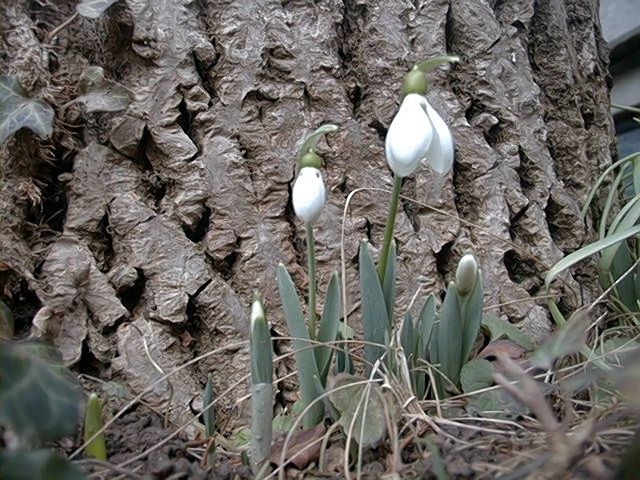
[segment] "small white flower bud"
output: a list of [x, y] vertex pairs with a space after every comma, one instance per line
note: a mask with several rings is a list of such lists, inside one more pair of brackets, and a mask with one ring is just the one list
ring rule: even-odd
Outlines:
[[321, 172], [317, 168], [309, 167], [305, 167], [300, 170], [293, 188], [292, 197], [293, 208], [297, 217], [306, 224], [313, 224], [319, 217], [326, 202], [326, 192], [323, 179]]
[[474, 287], [477, 279], [478, 265], [476, 260], [473, 254], [465, 254], [459, 262], [456, 272], [456, 285], [458, 292], [462, 295], [467, 295]]

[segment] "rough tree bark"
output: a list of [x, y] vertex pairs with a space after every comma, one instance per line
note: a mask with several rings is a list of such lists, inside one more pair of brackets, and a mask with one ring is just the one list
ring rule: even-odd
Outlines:
[[[304, 229], [293, 216], [290, 200], [298, 142], [323, 122], [338, 123], [341, 130], [321, 144], [331, 199], [316, 228], [321, 293], [332, 270], [339, 269], [341, 216], [347, 194], [360, 187], [392, 188], [384, 157], [384, 135], [396, 110], [402, 77], [414, 62], [442, 53], [459, 54], [462, 62], [434, 73], [428, 98], [452, 128], [456, 141], [455, 170], [441, 178], [423, 166], [403, 184], [403, 193], [447, 214], [403, 200], [395, 236], [399, 249], [398, 304], [406, 306], [416, 290], [441, 292], [463, 250], [472, 248], [479, 256], [485, 280], [487, 305], [506, 304], [494, 310], [539, 340], [551, 329], [543, 300], [522, 301], [542, 293], [542, 272], [590, 236], [578, 210], [594, 178], [611, 162], [612, 130], [608, 94], [607, 51], [601, 37], [596, 0], [258, 1], [123, 0], [97, 20], [79, 18], [47, 45], [43, 35], [72, 14], [75, 2], [8, 0], [0, 6], [2, 73], [17, 75], [31, 93], [45, 97], [57, 110], [55, 134], [44, 142], [24, 130], [2, 147], [0, 255], [4, 299], [18, 314], [20, 332], [49, 336], [62, 348], [66, 360], [127, 384], [136, 393], [159, 376], [143, 351], [143, 334], [154, 358], [165, 371], [206, 351], [245, 340], [249, 301], [255, 289], [264, 293], [275, 331], [285, 335], [274, 279], [277, 262], [286, 263], [303, 294], [305, 285]], [[345, 221], [348, 299], [353, 322], [358, 322], [357, 247], [363, 237], [380, 247], [389, 197], [367, 190], [355, 196]], [[173, 417], [189, 419], [188, 401], [199, 395], [210, 370], [220, 394], [249, 371], [245, 344], [208, 358], [174, 377]], [[86, 65], [101, 65], [108, 76], [135, 91], [136, 99], [125, 112], [85, 114], [77, 104], [67, 105], [77, 94], [77, 79]], [[575, 278], [568, 278], [565, 300], [574, 306], [582, 293]], [[245, 387], [243, 382], [222, 400], [227, 413]], [[165, 385], [157, 387], [149, 400], [161, 403], [169, 396]]]

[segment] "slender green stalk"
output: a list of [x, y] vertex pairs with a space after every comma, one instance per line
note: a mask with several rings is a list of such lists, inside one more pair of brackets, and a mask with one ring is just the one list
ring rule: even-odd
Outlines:
[[398, 207], [399, 196], [402, 184], [402, 177], [394, 176], [394, 184], [390, 207], [386, 224], [383, 245], [378, 266], [378, 273], [380, 278], [381, 284], [383, 284], [387, 265], [389, 252], [393, 235]]
[[316, 280], [316, 270], [315, 245], [312, 224], [306, 224], [307, 244], [308, 269], [309, 283], [309, 309], [310, 313], [309, 328], [309, 336], [311, 340], [315, 340], [317, 335], [316, 326], [317, 313], [316, 310], [316, 295], [317, 291]]
[[84, 432], [85, 443], [89, 439], [93, 438], [86, 447], [86, 454], [99, 460], [106, 461], [107, 457], [105, 438], [104, 432], [96, 436], [94, 435], [103, 428], [102, 407], [98, 394], [92, 393], [89, 397], [86, 406]]

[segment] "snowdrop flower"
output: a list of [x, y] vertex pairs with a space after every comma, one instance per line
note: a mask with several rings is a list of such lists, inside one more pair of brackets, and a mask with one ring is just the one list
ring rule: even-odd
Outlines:
[[421, 160], [425, 159], [433, 170], [441, 174], [447, 172], [453, 164], [454, 150], [453, 141], [450, 130], [439, 115], [421, 94], [411, 93], [404, 97], [400, 108], [391, 124], [386, 137], [385, 150], [388, 163], [394, 174], [400, 177], [405, 177], [414, 172]]
[[461, 295], [466, 295], [472, 290], [476, 283], [478, 271], [478, 265], [474, 255], [469, 253], [464, 255], [459, 262], [456, 272], [456, 285], [458, 290]]
[[306, 224], [311, 225], [318, 219], [326, 202], [326, 192], [322, 175], [319, 169], [312, 167], [305, 167], [300, 170], [293, 188], [292, 197], [293, 206], [296, 216]]

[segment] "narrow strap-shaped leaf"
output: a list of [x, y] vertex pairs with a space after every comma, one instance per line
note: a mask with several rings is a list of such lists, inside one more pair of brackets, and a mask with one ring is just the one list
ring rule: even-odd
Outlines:
[[625, 175], [625, 168], [622, 168], [616, 176], [609, 189], [609, 192], [605, 201], [599, 223], [599, 238], [601, 239], [605, 237], [609, 223], [609, 216], [619, 194], [619, 187]]
[[[91, 438], [102, 429], [103, 425], [102, 406], [99, 398], [97, 394], [93, 393], [89, 397], [86, 405], [84, 429], [84, 438], [85, 442]], [[107, 461], [107, 456], [106, 445], [104, 432], [98, 435], [86, 446], [85, 451], [88, 455], [102, 461]]]
[[394, 309], [395, 301], [396, 273], [396, 244], [394, 240], [392, 240], [387, 261], [386, 269], [384, 277], [383, 290], [387, 311], [388, 322], [390, 332], [393, 328]]
[[324, 386], [329, 370], [333, 351], [334, 343], [337, 337], [340, 323], [341, 299], [340, 284], [337, 272], [333, 272], [330, 279], [328, 287], [318, 335], [318, 341], [331, 344], [328, 346], [319, 346], [314, 349], [321, 382]]
[[598, 190], [606, 179], [609, 174], [617, 168], [626, 163], [632, 161], [637, 157], [640, 157], [640, 153], [634, 153], [630, 155], [619, 160], [613, 164], [608, 167], [600, 176], [591, 190], [589, 194], [581, 212], [581, 216], [584, 218], [586, 216], [588, 209], [596, 194]]
[[271, 457], [271, 453], [273, 408], [272, 403], [272, 383], [260, 383], [251, 385], [251, 406], [252, 410], [251, 427], [251, 438], [252, 458], [254, 465], [258, 468]]
[[440, 317], [440, 322], [438, 332], [438, 357], [442, 370], [455, 385], [459, 385], [459, 376], [462, 365], [461, 357], [462, 345], [462, 330], [463, 326], [460, 308], [460, 301], [455, 284], [451, 282], [447, 290]]
[[213, 382], [212, 375], [208, 374], [207, 382], [203, 398], [203, 408], [209, 407], [203, 414], [205, 429], [205, 433], [208, 438], [215, 436], [216, 427], [215, 410], [213, 405], [214, 399]]
[[250, 324], [251, 368], [252, 384], [267, 383], [271, 383], [273, 375], [272, 356], [272, 344], [269, 329], [262, 302], [261, 296], [256, 294], [252, 303]]
[[430, 294], [427, 298], [420, 312], [416, 328], [418, 335], [418, 340], [416, 348], [416, 356], [425, 360], [429, 360], [428, 352], [436, 315], [435, 303], [436, 303], [434, 295]]
[[547, 273], [545, 277], [545, 287], [548, 288], [553, 280], [562, 272], [579, 262], [595, 254], [600, 252], [609, 247], [640, 233], [640, 225], [637, 225], [624, 231], [620, 231], [601, 240], [599, 240], [576, 251], [565, 257], [553, 266]]
[[[320, 378], [313, 350], [310, 347], [309, 336], [293, 281], [283, 264], [279, 264], [277, 271], [277, 280], [285, 317], [290, 334], [295, 338], [293, 342], [294, 354], [298, 371], [303, 400], [305, 407], [311, 404], [321, 393], [317, 391], [316, 382]], [[305, 429], [312, 428], [322, 420], [324, 411], [322, 402], [315, 402], [303, 419], [303, 425]]]
[[[362, 241], [360, 245], [359, 259], [360, 273], [360, 283], [363, 321], [364, 341], [386, 345], [386, 341], [390, 335], [387, 315], [386, 304], [376, 268], [371, 255], [368, 242]], [[370, 373], [371, 365], [383, 355], [384, 347], [365, 344], [364, 349], [365, 359], [370, 363], [365, 366], [366, 376]]]
[[427, 374], [424, 370], [430, 358], [429, 353], [431, 338], [436, 317], [435, 302], [434, 294], [430, 294], [426, 299], [418, 317], [414, 333], [417, 337], [414, 354], [415, 357], [414, 366], [417, 367], [412, 376], [414, 388], [414, 392], [420, 400], [424, 398], [426, 391]]
[[483, 299], [483, 284], [479, 269], [478, 269], [476, 282], [470, 294], [462, 298], [461, 310], [463, 326], [462, 330], [461, 361], [461, 366], [467, 361], [479, 332], [482, 319]]
[[404, 356], [408, 359], [414, 356], [417, 340], [415, 333], [412, 316], [408, 310], [405, 314], [402, 324], [400, 332], [400, 343], [404, 351]]
[[434, 323], [430, 345], [429, 352], [431, 363], [438, 366], [439, 372], [435, 371], [433, 371], [435, 384], [433, 388], [437, 389], [440, 399], [445, 396], [444, 388], [445, 382], [440, 373], [443, 372], [442, 366], [439, 360], [439, 341], [440, 333], [439, 335], [440, 321]]
[[443, 64], [450, 63], [456, 63], [460, 61], [460, 58], [457, 56], [441, 55], [443, 56], [438, 56], [425, 60], [417, 65], [420, 71], [426, 73]]
[[[341, 344], [337, 353], [336, 360], [335, 370], [335, 374], [344, 373], [354, 374], [355, 370], [351, 356], [348, 349], [347, 344]], [[338, 340], [345, 340], [339, 332], [338, 336]]]

